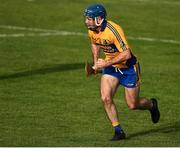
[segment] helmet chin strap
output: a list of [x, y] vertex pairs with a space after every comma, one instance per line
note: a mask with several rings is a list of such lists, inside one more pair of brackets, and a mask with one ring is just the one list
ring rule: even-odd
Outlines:
[[100, 27], [104, 20], [104, 19], [103, 17], [99, 23], [98, 24], [97, 18], [96, 16], [94, 20], [95, 22], [95, 26], [93, 27], [88, 27], [88, 29], [93, 31], [97, 31], [97, 28]]
[[101, 27], [101, 25], [104, 20], [104, 18], [102, 19], [101, 20], [98, 24], [97, 17], [95, 17], [95, 25], [99, 27], [100, 25]]

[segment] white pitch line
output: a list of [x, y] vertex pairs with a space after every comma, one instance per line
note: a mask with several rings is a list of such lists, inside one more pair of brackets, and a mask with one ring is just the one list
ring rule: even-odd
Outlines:
[[161, 39], [152, 38], [140, 37], [130, 37], [129, 35], [128, 39], [135, 40], [140, 40], [152, 42], [156, 42], [169, 43], [176, 44], [180, 44], [180, 41], [173, 40]]
[[15, 30], [24, 30], [28, 31], [41, 32], [58, 32], [58, 30], [52, 30], [46, 29], [36, 28], [26, 27], [16, 26], [4, 25], [0, 25], [0, 28], [4, 29]]
[[[12, 26], [0, 25], [0, 28], [14, 30], [21, 30], [30, 31], [37, 32], [35, 33], [24, 33], [8, 34], [0, 34], [0, 38], [15, 37], [13, 38], [18, 37], [35, 37], [42, 36], [40, 37], [51, 36], [72, 36], [70, 35], [77, 36], [87, 36], [87, 34], [79, 32], [75, 32], [65, 31], [54, 30], [38, 28], [32, 28], [16, 26]], [[134, 37], [128, 36], [128, 39], [135, 40], [147, 41], [152, 42], [158, 42], [167, 43], [176, 44], [180, 44], [180, 41], [173, 40], [161, 39], [152, 38], [142, 37]], [[38, 32], [42, 32], [41, 33], [37, 33]]]
[[53, 32], [55, 33], [50, 32], [42, 33], [24, 33], [10, 34], [0, 34], [0, 38], [4, 38], [13, 37], [11, 38], [15, 37], [13, 38], [20, 37], [36, 37], [41, 36], [41, 37], [45, 36], [43, 37], [48, 36], [73, 36], [71, 35], [76, 36], [86, 36], [86, 34], [74, 32], [60, 31], [58, 32]]

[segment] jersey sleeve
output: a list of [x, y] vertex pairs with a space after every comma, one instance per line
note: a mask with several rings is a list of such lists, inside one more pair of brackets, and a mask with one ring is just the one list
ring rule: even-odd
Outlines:
[[123, 30], [120, 26], [113, 26], [110, 24], [109, 23], [109, 27], [112, 32], [112, 38], [115, 45], [120, 52], [122, 52], [130, 48], [129, 47], [129, 46]]

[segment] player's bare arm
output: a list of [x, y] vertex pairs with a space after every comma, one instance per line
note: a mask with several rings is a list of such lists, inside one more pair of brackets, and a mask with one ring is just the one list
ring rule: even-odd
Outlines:
[[99, 54], [100, 50], [98, 46], [97, 45], [92, 43], [91, 45], [91, 49], [92, 51], [94, 64], [93, 67], [94, 70], [98, 70], [96, 68], [96, 64], [99, 58]]
[[98, 59], [95, 65], [95, 69], [99, 69], [107, 67], [115, 64], [120, 63], [127, 60], [131, 58], [131, 53], [130, 49], [128, 49], [124, 51], [119, 53], [119, 55], [110, 60], [108, 60]]

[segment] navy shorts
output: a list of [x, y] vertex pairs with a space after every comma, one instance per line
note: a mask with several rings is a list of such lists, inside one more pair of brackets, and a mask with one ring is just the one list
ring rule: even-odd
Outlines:
[[128, 68], [118, 68], [111, 66], [107, 67], [103, 69], [102, 74], [106, 74], [116, 77], [119, 81], [119, 83], [125, 87], [129, 88], [133, 88], [137, 86], [140, 82], [140, 68], [139, 63], [136, 64]]

